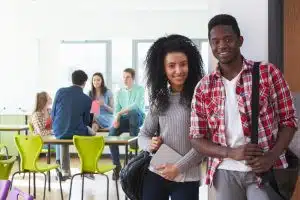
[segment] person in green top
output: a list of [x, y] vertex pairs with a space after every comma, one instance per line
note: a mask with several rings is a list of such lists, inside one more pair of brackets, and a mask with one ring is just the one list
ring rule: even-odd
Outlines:
[[[131, 68], [128, 68], [123, 71], [123, 79], [125, 87], [120, 89], [117, 93], [115, 99], [115, 109], [114, 113], [115, 117], [112, 128], [110, 129], [109, 136], [118, 136], [125, 132], [129, 132], [131, 136], [137, 136], [139, 132], [139, 128], [143, 123], [145, 115], [144, 111], [145, 107], [144, 98], [144, 91], [145, 91], [144, 87], [134, 84], [135, 74], [135, 70]], [[112, 178], [113, 180], [117, 180], [119, 177], [119, 173], [121, 168], [119, 152], [119, 149], [117, 145], [111, 145], [110, 148], [113, 164], [117, 166], [114, 171]]]

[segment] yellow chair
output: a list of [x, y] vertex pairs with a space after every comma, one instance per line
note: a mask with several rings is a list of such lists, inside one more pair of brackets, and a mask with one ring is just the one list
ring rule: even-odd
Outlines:
[[[34, 128], [32, 123], [28, 123], [29, 131], [29, 135], [35, 135], [34, 132]], [[48, 147], [43, 146], [41, 152], [42, 153], [47, 155], [48, 151]], [[50, 148], [50, 153], [55, 153], [56, 152], [55, 148]], [[49, 146], [51, 145], [49, 144], [48, 144]]]
[[[104, 148], [105, 142], [103, 136], [73, 136], [73, 142], [77, 150], [80, 160], [81, 163], [80, 168], [80, 173], [74, 174], [71, 179], [71, 182], [69, 194], [69, 199], [71, 199], [72, 186], [74, 177], [80, 175], [82, 176], [82, 190], [81, 199], [83, 200], [84, 182], [84, 175], [87, 174], [98, 174], [103, 175], [106, 177], [107, 181], [107, 200], [109, 199], [109, 177], [104, 173], [106, 173], [113, 170], [116, 166], [111, 164], [99, 165], [98, 166], [98, 162], [102, 154]], [[118, 183], [116, 179], [116, 184], [117, 198], [119, 199]]]
[[5, 151], [6, 155], [0, 155], [0, 180], [8, 180], [9, 178], [10, 173], [14, 163], [16, 161], [16, 157], [14, 156], [9, 157], [7, 147], [2, 144], [0, 144], [0, 151], [1, 149], [5, 149]]
[[[38, 162], [38, 160], [43, 144], [43, 142], [41, 136], [37, 135], [32, 135], [28, 136], [22, 135], [14, 135], [14, 140], [21, 158], [21, 167], [20, 171], [14, 173], [12, 177], [12, 185], [15, 174], [25, 173], [29, 173], [29, 194], [30, 192], [30, 173], [33, 173], [34, 177], [36, 173], [40, 173], [44, 175], [45, 179], [44, 184], [44, 190], [43, 199], [45, 199], [46, 184], [47, 178], [45, 172], [49, 172], [51, 170], [55, 169], [59, 178], [60, 189], [61, 195], [61, 199], [63, 199], [63, 194], [61, 185], [61, 181], [62, 175], [58, 168], [59, 168], [59, 165], [55, 164], [47, 164]], [[35, 180], [34, 182], [34, 194], [35, 192]]]

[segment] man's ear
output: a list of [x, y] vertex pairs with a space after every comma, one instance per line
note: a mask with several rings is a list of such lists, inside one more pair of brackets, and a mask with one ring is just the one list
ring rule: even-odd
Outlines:
[[244, 39], [243, 36], [240, 36], [238, 40], [239, 40], [239, 46], [240, 48], [243, 44]]

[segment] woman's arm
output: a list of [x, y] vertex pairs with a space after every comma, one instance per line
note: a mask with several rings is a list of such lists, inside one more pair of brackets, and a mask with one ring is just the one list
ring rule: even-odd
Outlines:
[[103, 105], [105, 109], [109, 112], [113, 114], [114, 108], [114, 99], [112, 93], [109, 97], [109, 101], [108, 104], [105, 104]]
[[158, 131], [159, 122], [159, 118], [158, 115], [154, 114], [150, 111], [149, 111], [145, 119], [144, 124], [138, 136], [138, 143], [141, 148], [146, 151], [151, 152], [151, 141], [152, 137], [154, 137], [156, 132]]
[[44, 128], [46, 127], [46, 119], [44, 119], [43, 115], [40, 113], [34, 113], [32, 116], [32, 123], [34, 130], [34, 132], [42, 136], [49, 135], [51, 135], [52, 131], [48, 129]]

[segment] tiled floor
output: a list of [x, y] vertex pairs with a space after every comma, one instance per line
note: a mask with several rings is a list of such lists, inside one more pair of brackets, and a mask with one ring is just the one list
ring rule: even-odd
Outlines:
[[[95, 181], [85, 178], [84, 187], [84, 200], [99, 200], [106, 199], [106, 178], [100, 175], [96, 175]], [[55, 179], [56, 174], [54, 170], [51, 174], [51, 192], [48, 192], [48, 186], [46, 192], [46, 200], [61, 199], [60, 194], [59, 183]], [[77, 200], [81, 199], [81, 179], [78, 175], [73, 181], [72, 200]], [[23, 175], [17, 175], [14, 182], [14, 186], [19, 188], [25, 192], [28, 192], [28, 174], [23, 180]], [[37, 174], [36, 182], [37, 190], [37, 195], [36, 199], [40, 200], [43, 196], [43, 190], [44, 182], [43, 175]], [[109, 179], [109, 200], [117, 200], [116, 190], [115, 183], [111, 178], [112, 172], [108, 173]], [[64, 195], [64, 199], [68, 199], [69, 196], [70, 180], [66, 180], [68, 181], [62, 182], [63, 191]], [[72, 158], [71, 164], [72, 168], [72, 174], [79, 173], [79, 160], [76, 158]], [[202, 186], [198, 189], [200, 189], [200, 200], [207, 200], [207, 186]], [[126, 199], [119, 183], [119, 189], [120, 199], [122, 200]], [[108, 158], [100, 162], [111, 162]], [[17, 170], [16, 163], [12, 172], [12, 173]], [[31, 193], [33, 190], [31, 188]], [[51, 162], [54, 163], [54, 160]], [[32, 180], [31, 183], [32, 186]]]

